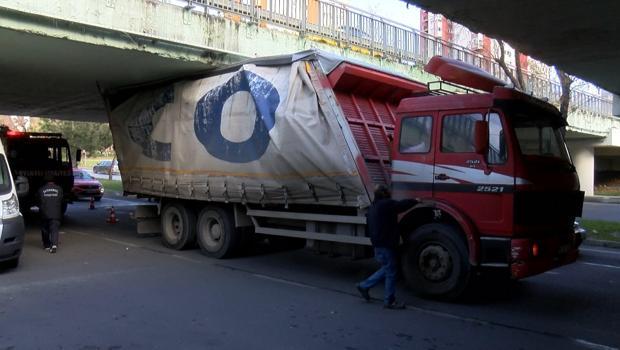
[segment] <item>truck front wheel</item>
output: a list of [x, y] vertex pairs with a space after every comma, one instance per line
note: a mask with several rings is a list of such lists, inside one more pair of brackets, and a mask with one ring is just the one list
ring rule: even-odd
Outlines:
[[230, 211], [218, 207], [208, 206], [199, 213], [197, 227], [197, 240], [203, 254], [212, 257], [219, 258], [223, 258], [231, 256], [239, 245], [241, 240], [241, 233], [234, 227], [234, 220]]
[[196, 218], [194, 212], [180, 202], [172, 202], [165, 205], [161, 212], [161, 223], [162, 241], [164, 245], [172, 249], [181, 250], [186, 248], [195, 243], [196, 228]]
[[411, 236], [410, 240], [406, 243], [401, 262], [404, 276], [407, 283], [418, 295], [449, 300], [458, 298], [465, 291], [470, 279], [471, 269], [468, 259], [468, 250], [459, 230], [452, 226], [444, 224], [433, 223], [424, 225], [416, 229]]

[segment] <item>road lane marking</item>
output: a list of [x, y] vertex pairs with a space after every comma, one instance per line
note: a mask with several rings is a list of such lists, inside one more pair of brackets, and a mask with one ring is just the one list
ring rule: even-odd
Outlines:
[[561, 273], [553, 271], [552, 271], [548, 271], [544, 273], [547, 274], [554, 275], [558, 275]]
[[586, 262], [579, 262], [582, 264], [599, 267], [611, 268], [616, 269], [620, 269], [620, 266], [610, 265], [606, 264], [602, 264]]
[[309, 285], [288, 280], [269, 276], [261, 274], [255, 273], [251, 274], [258, 278], [259, 278], [280, 283], [309, 289], [316, 289], [318, 288], [310, 285]]
[[107, 279], [110, 276], [120, 275], [153, 269], [150, 267], [145, 268], [134, 268], [120, 271], [116, 271], [93, 273], [77, 276], [65, 277], [61, 278], [15, 284], [6, 286], [0, 286], [0, 294], [23, 291], [27, 291], [33, 289], [43, 289], [50, 286], [78, 283], [82, 283], [103, 278]]
[[128, 246], [134, 248], [141, 248], [142, 246], [128, 242], [105, 237], [91, 233], [82, 232], [78, 231], [71, 230], [67, 230], [68, 233], [73, 233], [84, 236], [95, 236], [103, 240], [122, 245]]
[[600, 344], [594, 343], [581, 339], [575, 339], [575, 342], [586, 347], [590, 349], [599, 350], [618, 350], [618, 348], [608, 346]]
[[203, 260], [199, 260], [184, 256], [176, 254], [172, 254], [171, 256], [176, 258], [182, 260], [194, 263], [204, 263], [204, 261]]
[[580, 250], [589, 252], [593, 252], [609, 254], [614, 255], [620, 255], [620, 252], [616, 251], [602, 250], [598, 249], [584, 248], [580, 248]]

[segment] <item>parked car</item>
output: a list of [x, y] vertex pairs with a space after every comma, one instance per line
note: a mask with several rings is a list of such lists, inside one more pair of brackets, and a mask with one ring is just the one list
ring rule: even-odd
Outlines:
[[[106, 174], [106, 176], [109, 172], [110, 166], [112, 164], [112, 160], [103, 160], [99, 162], [93, 167], [93, 172], [97, 174]], [[112, 168], [112, 174], [115, 175], [120, 174], [117, 161], [114, 161], [114, 164]]]
[[100, 201], [104, 193], [104, 189], [101, 183], [95, 178], [86, 171], [86, 170], [74, 168], [73, 170], [74, 180], [74, 185], [72, 191], [73, 195], [77, 198], [88, 198], [93, 197], [96, 201]]

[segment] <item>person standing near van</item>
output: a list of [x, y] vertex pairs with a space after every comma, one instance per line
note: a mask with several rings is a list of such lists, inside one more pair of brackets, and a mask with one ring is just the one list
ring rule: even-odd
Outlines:
[[60, 223], [62, 218], [62, 204], [63, 192], [62, 188], [55, 183], [53, 177], [49, 176], [45, 176], [46, 184], [39, 189], [39, 195], [40, 203], [39, 208], [41, 220], [41, 229], [44, 248], [51, 253], [55, 253], [57, 251]]
[[369, 290], [384, 280], [385, 286], [384, 307], [390, 309], [402, 309], [405, 307], [404, 303], [397, 302], [395, 298], [395, 290], [397, 270], [397, 252], [400, 241], [400, 237], [397, 226], [398, 224], [398, 214], [406, 211], [418, 203], [418, 199], [410, 199], [398, 201], [391, 199], [391, 193], [387, 186], [383, 185], [378, 185], [375, 190], [373, 202], [369, 208], [367, 215], [367, 226], [372, 244], [374, 248], [375, 258], [383, 266], [372, 275], [365, 280], [357, 284], [357, 288], [361, 295], [366, 301], [370, 301], [370, 297]]

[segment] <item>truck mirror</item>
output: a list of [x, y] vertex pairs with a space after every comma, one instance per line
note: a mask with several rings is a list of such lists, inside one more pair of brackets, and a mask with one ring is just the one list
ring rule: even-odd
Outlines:
[[474, 147], [477, 154], [485, 155], [488, 151], [489, 143], [489, 135], [488, 122], [484, 121], [476, 121], [474, 127]]
[[81, 149], [77, 149], [76, 152], [76, 158], [75, 156], [76, 163], [79, 163], [81, 161], [82, 151]]

